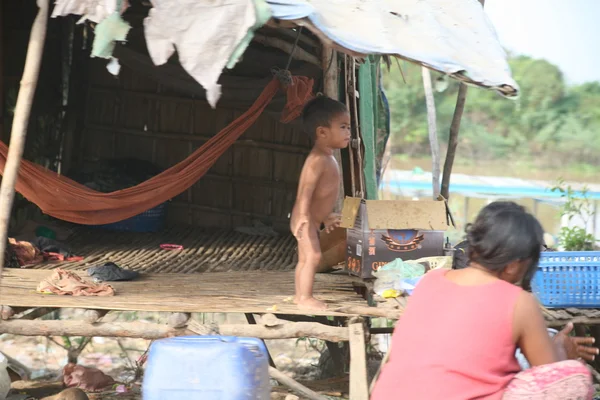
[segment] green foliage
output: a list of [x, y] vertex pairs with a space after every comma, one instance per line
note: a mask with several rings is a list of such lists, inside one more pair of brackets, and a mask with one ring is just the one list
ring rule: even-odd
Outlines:
[[[565, 203], [561, 206], [561, 216], [566, 217], [569, 223], [575, 218], [580, 218], [587, 227], [590, 216], [593, 216], [593, 205], [589, 197], [589, 189], [586, 187], [579, 191], [575, 191], [570, 185], [565, 185], [564, 181], [559, 179], [558, 183], [550, 190], [553, 192], [558, 192]], [[567, 227], [562, 227], [559, 236], [559, 242], [566, 251], [593, 251], [596, 240], [592, 234], [588, 234], [585, 228], [577, 227]]]
[[[514, 100], [505, 99], [492, 91], [479, 88], [469, 88], [459, 136], [458, 158], [475, 160], [512, 160], [530, 158], [543, 165], [554, 167], [559, 159], [561, 164], [572, 163], [597, 165], [600, 149], [600, 82], [595, 82], [572, 86], [567, 85], [559, 68], [547, 61], [523, 56], [509, 58], [509, 62], [514, 77], [521, 87], [520, 99]], [[411, 158], [429, 155], [426, 108], [420, 67], [403, 61], [400, 69], [394, 64], [389, 72], [384, 67], [384, 85], [391, 109], [391, 141], [393, 154], [408, 154]], [[435, 93], [438, 128], [441, 143], [446, 142], [455, 105], [458, 83], [450, 79], [444, 91]], [[434, 73], [432, 78], [442, 81], [441, 75]]]

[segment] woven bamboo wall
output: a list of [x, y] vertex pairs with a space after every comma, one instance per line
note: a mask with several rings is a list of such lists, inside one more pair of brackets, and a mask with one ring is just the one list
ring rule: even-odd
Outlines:
[[[205, 100], [167, 93], [158, 83], [123, 66], [117, 79], [105, 70], [105, 61], [92, 60], [89, 73], [89, 84], [85, 128], [79, 151], [80, 158], [87, 159], [132, 157], [152, 162], [162, 168], [167, 168], [182, 160], [217, 132], [245, 111], [222, 103], [213, 111]], [[251, 225], [255, 218], [272, 225], [278, 230], [287, 229], [288, 218], [295, 196], [297, 182], [304, 159], [310, 148], [308, 138], [298, 127], [282, 124], [273, 115], [265, 114], [217, 162], [206, 175], [191, 188], [172, 200], [168, 207], [168, 222], [172, 224], [187, 224], [199, 226], [232, 228]]]

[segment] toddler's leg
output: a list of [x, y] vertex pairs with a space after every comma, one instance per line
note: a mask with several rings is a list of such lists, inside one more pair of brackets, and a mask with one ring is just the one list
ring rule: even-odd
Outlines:
[[591, 400], [593, 396], [594, 390], [592, 383], [591, 374], [585, 365], [579, 361], [571, 360], [559, 362], [535, 367], [518, 373], [508, 386], [502, 399], [505, 400], [519, 400], [523, 399], [536, 400]]
[[301, 237], [298, 241], [298, 256], [299, 260], [296, 268], [296, 272], [295, 276], [296, 280], [295, 284], [296, 290], [296, 294], [295, 301], [299, 308], [312, 309], [323, 309], [327, 308], [326, 304], [318, 300], [313, 297], [313, 286], [317, 268], [319, 264], [321, 257], [320, 245], [315, 227], [311, 226], [304, 229]]

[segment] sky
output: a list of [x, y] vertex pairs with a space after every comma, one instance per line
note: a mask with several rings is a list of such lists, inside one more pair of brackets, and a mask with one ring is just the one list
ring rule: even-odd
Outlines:
[[559, 66], [565, 75], [567, 83], [576, 84], [595, 80], [600, 81], [600, 0], [485, 0], [485, 10], [495, 26], [501, 42], [506, 49], [514, 53], [527, 55], [537, 58], [544, 58]]

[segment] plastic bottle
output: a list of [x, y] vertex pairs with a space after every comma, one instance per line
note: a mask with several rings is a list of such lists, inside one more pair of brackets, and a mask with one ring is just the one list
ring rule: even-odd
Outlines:
[[11, 387], [11, 381], [7, 369], [8, 365], [8, 361], [6, 357], [0, 352], [0, 400], [5, 400], [7, 397]]

